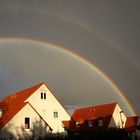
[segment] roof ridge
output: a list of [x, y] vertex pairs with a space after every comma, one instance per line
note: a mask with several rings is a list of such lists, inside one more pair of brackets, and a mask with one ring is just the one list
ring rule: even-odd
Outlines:
[[111, 105], [115, 104], [113, 105], [119, 104], [115, 102], [113, 103], [111, 103], [99, 105], [86, 107], [77, 108], [75, 111], [78, 110], [79, 111], [80, 110], [87, 109], [91, 109], [97, 107], [104, 106]]
[[106, 104], [102, 105], [94, 106], [84, 108], [76, 109], [72, 115], [72, 117], [75, 121], [79, 121], [81, 119], [86, 119], [84, 120], [89, 119], [93, 119], [93, 117], [95, 118], [99, 118], [100, 116], [104, 116], [103, 117], [112, 115], [113, 112], [117, 104], [118, 103], [109, 103], [111, 104]]

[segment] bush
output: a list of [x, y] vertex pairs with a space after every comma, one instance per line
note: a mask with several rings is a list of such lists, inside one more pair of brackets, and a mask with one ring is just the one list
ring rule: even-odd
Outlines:
[[48, 135], [45, 137], [41, 139], [38, 140], [104, 140], [102, 139], [109, 140], [128, 140], [127, 133], [125, 130], [117, 129], [111, 129], [109, 130], [102, 130], [98, 131], [86, 132], [82, 132], [68, 133], [68, 135], [60, 134], [62, 133]]

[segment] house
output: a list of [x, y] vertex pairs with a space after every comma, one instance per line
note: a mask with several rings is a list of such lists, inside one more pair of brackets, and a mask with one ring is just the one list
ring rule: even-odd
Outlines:
[[88, 107], [84, 108], [76, 109], [72, 116], [71, 120], [69, 121], [63, 121], [63, 123], [65, 127], [68, 131], [74, 132], [83, 131], [92, 131], [101, 129], [116, 128], [124, 128], [125, 126], [126, 121], [126, 117], [124, 113], [120, 107], [117, 103], [110, 103], [112, 104], [107, 104], [98, 106]]
[[0, 139], [25, 139], [31, 137], [29, 136], [41, 137], [47, 134], [47, 133], [51, 133], [64, 132], [64, 130], [62, 122], [64, 120], [70, 120], [70, 116], [64, 108], [56, 98], [51, 92], [45, 83], [40, 83], [40, 84], [16, 93], [11, 94], [13, 95], [8, 96], [0, 102]]
[[138, 116], [130, 116], [132, 117], [127, 117], [126, 124], [125, 125], [125, 129], [130, 132], [134, 132], [137, 128]]
[[138, 116], [130, 116], [132, 117], [127, 117], [127, 122], [126, 120], [125, 128], [128, 133], [128, 134], [132, 139], [136, 139], [134, 138], [136, 137], [140, 139], [140, 121]]

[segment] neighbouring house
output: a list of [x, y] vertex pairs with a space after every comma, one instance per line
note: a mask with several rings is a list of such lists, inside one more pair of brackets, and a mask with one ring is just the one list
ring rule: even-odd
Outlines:
[[0, 102], [0, 139], [25, 139], [30, 137], [31, 136], [38, 138], [38, 137], [42, 137], [48, 133], [51, 133], [64, 132], [64, 129], [62, 121], [65, 120], [70, 120], [70, 116], [64, 108], [48, 88], [45, 83], [42, 83], [37, 85], [19, 92], [15, 93], [11, 94], [13, 95], [8, 96]]
[[117, 103], [110, 103], [112, 104], [108, 104], [97, 106], [89, 107], [77, 109], [74, 112], [70, 121], [63, 121], [63, 123], [66, 129], [67, 130], [71, 132], [89, 131], [100, 130], [100, 129], [117, 128], [123, 128], [125, 127], [126, 119], [127, 119], [124, 113], [120, 107]]
[[133, 138], [131, 139], [135, 139], [135, 137], [136, 137], [140, 139], [140, 121], [138, 116], [130, 116], [132, 117], [127, 117], [127, 122], [126, 120], [125, 128], [128, 133], [129, 137]]
[[132, 117], [127, 117], [127, 120], [125, 125], [125, 129], [130, 132], [132, 132], [136, 131], [137, 128], [138, 116], [130, 116]]

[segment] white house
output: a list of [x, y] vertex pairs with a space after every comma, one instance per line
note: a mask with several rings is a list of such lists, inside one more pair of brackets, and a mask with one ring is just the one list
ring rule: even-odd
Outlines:
[[70, 120], [70, 116], [64, 108], [48, 88], [45, 83], [42, 83], [35, 86], [13, 94], [9, 96], [8, 96], [0, 102], [0, 139], [22, 139], [29, 138], [29, 136], [40, 137], [38, 136], [43, 136], [48, 133], [51, 133], [64, 132], [64, 130], [62, 122], [64, 120]]
[[88, 107], [84, 108], [76, 109], [73, 114], [72, 117], [71, 121], [63, 121], [64, 126], [70, 131], [74, 132], [81, 131], [92, 131], [100, 129], [117, 128], [123, 128], [125, 127], [126, 119], [127, 119], [124, 113], [120, 107], [117, 103], [110, 103], [112, 104], [108, 104], [97, 106]]

